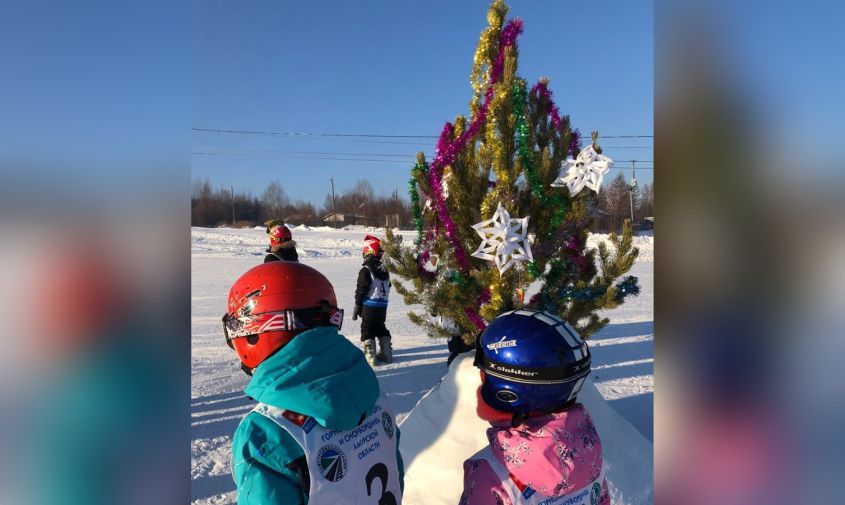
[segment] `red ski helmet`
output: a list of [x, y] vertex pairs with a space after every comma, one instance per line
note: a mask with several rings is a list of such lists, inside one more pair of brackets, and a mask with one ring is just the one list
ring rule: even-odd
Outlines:
[[292, 239], [292, 234], [289, 228], [283, 224], [272, 226], [272, 227], [268, 229], [268, 233], [270, 240], [270, 246], [279, 245]]
[[380, 238], [367, 234], [364, 239], [365, 244], [362, 250], [364, 258], [370, 255], [374, 255], [377, 257], [381, 257], [384, 252], [382, 248]]
[[261, 264], [244, 273], [232, 286], [229, 293], [226, 313], [223, 318], [223, 330], [228, 344], [234, 349], [246, 369], [253, 369], [300, 333], [317, 326], [342, 326], [343, 311], [338, 308], [333, 287], [326, 277], [316, 270], [304, 264], [293, 262], [271, 262]]

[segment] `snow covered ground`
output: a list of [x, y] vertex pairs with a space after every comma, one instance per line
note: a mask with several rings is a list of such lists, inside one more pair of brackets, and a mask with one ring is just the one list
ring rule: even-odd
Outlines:
[[[223, 341], [220, 319], [224, 313], [226, 297], [231, 283], [246, 270], [262, 261], [266, 244], [264, 229], [192, 228], [192, 368], [191, 372], [192, 460], [192, 503], [197, 504], [235, 504], [234, 483], [229, 473], [231, 436], [242, 416], [252, 408], [252, 403], [242, 393], [248, 378], [239, 369], [236, 358]], [[592, 378], [603, 398], [647, 439], [652, 440], [653, 408], [653, 235], [634, 237], [641, 254], [631, 273], [639, 277], [642, 293], [619, 308], [607, 313], [612, 323], [590, 339], [593, 362]], [[395, 362], [378, 368], [377, 372], [382, 388], [386, 391], [401, 423], [417, 402], [446, 372], [445, 360], [448, 353], [444, 342], [427, 338], [405, 316], [408, 308], [397, 295], [391, 298], [387, 324], [394, 336]], [[364, 233], [382, 235], [381, 230], [357, 227], [341, 230], [301, 227], [293, 230], [301, 261], [315, 267], [327, 276], [334, 286], [341, 306], [351, 310], [353, 303], [354, 287], [360, 265], [360, 248]], [[342, 333], [359, 346], [360, 326], [348, 316]], [[595, 234], [587, 242], [592, 247], [603, 237]], [[643, 465], [651, 465], [650, 457]]]

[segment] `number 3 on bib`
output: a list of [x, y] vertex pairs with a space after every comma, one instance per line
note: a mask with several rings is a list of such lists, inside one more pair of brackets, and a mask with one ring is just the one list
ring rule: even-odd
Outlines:
[[379, 479], [381, 482], [382, 491], [378, 501], [378, 505], [397, 505], [396, 499], [392, 492], [387, 491], [388, 470], [385, 464], [381, 463], [377, 463], [369, 470], [366, 476], [365, 481], [367, 488], [367, 495], [372, 496], [372, 487], [374, 479]]

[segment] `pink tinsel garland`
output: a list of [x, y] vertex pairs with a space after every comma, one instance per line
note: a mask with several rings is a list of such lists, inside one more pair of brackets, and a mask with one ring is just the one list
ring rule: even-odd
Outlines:
[[494, 91], [494, 86], [502, 76], [505, 48], [514, 45], [523, 28], [523, 21], [517, 18], [508, 22], [500, 34], [499, 52], [491, 72], [491, 82], [486, 91], [483, 105], [479, 108], [469, 126], [457, 139], [451, 141], [455, 129], [449, 121], [445, 124], [437, 143], [435, 158], [430, 167], [429, 173], [431, 190], [440, 220], [444, 225], [446, 235], [454, 247], [456, 260], [461, 270], [466, 272], [469, 267], [466, 252], [458, 237], [455, 224], [449, 215], [442, 189], [442, 171], [445, 167], [454, 163], [457, 153], [465, 149], [469, 141], [476, 136], [481, 124], [485, 122]]
[[[523, 28], [523, 21], [517, 18], [508, 22], [500, 34], [499, 51], [491, 71], [490, 86], [485, 90], [484, 103], [477, 111], [468, 128], [453, 142], [454, 127], [449, 121], [445, 124], [437, 143], [436, 154], [429, 171], [431, 193], [438, 212], [438, 217], [444, 226], [447, 237], [452, 244], [458, 265], [464, 273], [469, 267], [466, 253], [457, 234], [456, 225], [449, 215], [443, 194], [442, 181], [442, 170], [447, 166], [453, 164], [458, 152], [466, 148], [469, 141], [476, 136], [481, 125], [485, 122], [494, 92], [494, 86], [501, 77], [503, 70], [505, 48], [514, 45]], [[483, 330], [487, 325], [475, 310], [466, 307], [465, 311], [468, 317], [479, 330]], [[490, 293], [485, 288], [474, 306], [479, 307], [490, 300]], [[422, 254], [428, 256], [427, 251]]]
[[[485, 322], [476, 311], [475, 311], [466, 307], [465, 312], [466, 314], [471, 321], [479, 330], [483, 330], [487, 327]], [[490, 292], [488, 289], [484, 289], [476, 301], [476, 306], [478, 307], [490, 301]]]

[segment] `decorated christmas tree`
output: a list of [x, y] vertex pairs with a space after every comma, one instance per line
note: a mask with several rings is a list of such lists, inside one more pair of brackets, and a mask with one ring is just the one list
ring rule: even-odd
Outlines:
[[568, 116], [561, 116], [545, 78], [531, 86], [517, 74], [518, 49], [517, 40], [522, 31], [521, 19], [505, 20], [508, 9], [502, 0], [494, 0], [487, 13], [488, 26], [480, 36], [470, 80], [473, 88], [469, 118], [461, 116], [444, 126], [437, 143], [435, 158], [429, 164], [420, 152], [408, 183], [417, 235], [412, 245], [387, 229], [386, 267], [403, 281], [393, 284], [408, 304], [423, 304], [427, 313], [409, 313], [409, 318], [433, 336], [460, 335], [468, 344], [488, 322], [503, 312], [523, 308], [546, 310], [569, 322], [585, 339], [608, 323], [596, 311], [615, 307], [639, 291], [636, 277], [622, 277], [632, 266], [638, 252], [632, 245], [632, 229], [627, 221], [620, 235], [610, 234], [611, 248], [602, 241], [595, 250], [586, 247], [590, 217], [603, 177], [613, 163], [598, 146], [598, 133], [593, 131], [591, 144], [582, 150], [580, 132], [572, 127]]

